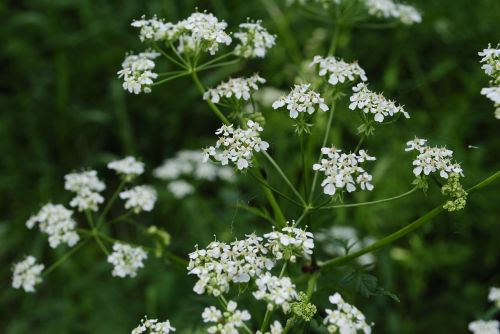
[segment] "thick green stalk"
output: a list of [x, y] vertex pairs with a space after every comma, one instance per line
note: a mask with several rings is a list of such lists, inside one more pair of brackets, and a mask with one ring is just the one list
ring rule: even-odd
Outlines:
[[[320, 269], [327, 269], [344, 264], [367, 253], [375, 251], [405, 236], [411, 232], [419, 228], [443, 211], [443, 203], [403, 228], [368, 246], [360, 250], [347, 255], [329, 260], [320, 264]], [[469, 195], [474, 192], [487, 186], [499, 178], [500, 178], [500, 171], [497, 172], [466, 191]]]

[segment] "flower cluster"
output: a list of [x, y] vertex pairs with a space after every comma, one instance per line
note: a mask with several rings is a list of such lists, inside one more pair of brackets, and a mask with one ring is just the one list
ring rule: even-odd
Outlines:
[[413, 7], [409, 5], [405, 4], [397, 3], [391, 0], [364, 0], [365, 6], [367, 7], [369, 14], [379, 17], [386, 18], [392, 18], [397, 19], [406, 25], [411, 25], [416, 23], [420, 23], [422, 20], [421, 14]]
[[341, 150], [334, 147], [323, 147], [320, 152], [327, 157], [320, 160], [320, 163], [313, 165], [313, 170], [317, 171], [321, 171], [325, 174], [325, 178], [321, 183], [324, 193], [328, 195], [334, 195], [338, 189], [346, 189], [349, 193], [355, 191], [357, 185], [363, 190], [367, 190], [371, 191], [374, 187], [371, 183], [372, 175], [369, 174], [359, 165], [366, 161], [376, 160], [376, 158], [368, 155], [365, 150], [359, 150], [358, 154], [354, 153], [342, 153]]
[[176, 26], [169, 22], [167, 22], [163, 19], [158, 19], [155, 14], [151, 19], [147, 19], [145, 15], [143, 15], [140, 20], [133, 20], [131, 26], [135, 27], [140, 29], [139, 37], [141, 42], [150, 41], [160, 41], [164, 40], [167, 41], [172, 39], [177, 32]]
[[291, 281], [289, 277], [281, 277], [281, 278], [271, 275], [268, 271], [264, 275], [259, 277], [256, 281], [256, 283], [258, 290], [252, 293], [257, 300], [264, 300], [267, 304], [267, 309], [273, 310], [280, 306], [285, 314], [290, 310], [290, 304], [292, 301], [297, 299], [298, 295], [296, 291], [295, 286]]
[[467, 194], [460, 183], [459, 177], [461, 177], [456, 173], [451, 173], [448, 178], [446, 184], [443, 185], [441, 189], [443, 195], [450, 198], [443, 206], [443, 208], [450, 212], [460, 210], [464, 208], [466, 204]]
[[322, 57], [318, 55], [313, 58], [313, 60], [310, 65], [311, 66], [319, 65], [319, 75], [322, 76], [328, 75], [328, 83], [334, 86], [346, 82], [352, 82], [358, 79], [358, 78], [363, 81], [367, 81], [366, 72], [361, 68], [357, 62], [352, 63], [348, 63], [340, 59], [331, 56], [327, 57]]
[[72, 217], [73, 211], [67, 209], [62, 205], [49, 203], [44, 205], [37, 214], [30, 217], [26, 223], [26, 226], [31, 229], [38, 223], [41, 232], [46, 233], [49, 237], [49, 241], [50, 247], [55, 248], [61, 243], [65, 243], [72, 248], [80, 239], [76, 231], [76, 223]]
[[234, 129], [232, 124], [230, 125], [224, 125], [215, 132], [216, 134], [220, 136], [215, 145], [204, 150], [204, 161], [208, 161], [209, 158], [212, 157], [223, 165], [228, 165], [230, 161], [236, 164], [237, 168], [241, 170], [248, 168], [251, 164], [254, 150], [255, 152], [266, 151], [270, 145], [259, 137], [263, 129], [258, 123], [248, 119], [246, 130], [240, 128]]
[[157, 199], [157, 195], [156, 191], [153, 187], [145, 185], [139, 185], [141, 186], [136, 186], [128, 190], [121, 192], [119, 195], [121, 199], [126, 200], [125, 205], [125, 209], [131, 209], [137, 214], [143, 211], [147, 211], [148, 212], [152, 210]]
[[119, 78], [123, 78], [123, 88], [131, 93], [138, 94], [142, 92], [147, 93], [151, 93], [151, 87], [154, 82], [153, 80], [157, 78], [158, 74], [153, 71], [155, 64], [153, 60], [159, 56], [159, 53], [147, 50], [147, 51], [137, 54], [128, 54], [122, 64], [122, 69], [117, 72]]
[[19, 262], [14, 265], [13, 272], [12, 286], [16, 289], [23, 288], [27, 292], [34, 292], [36, 285], [42, 282], [41, 274], [44, 269], [44, 264], [36, 264], [36, 259], [32, 256], [27, 256], [24, 260]]
[[247, 321], [251, 319], [250, 313], [246, 310], [241, 311], [237, 309], [237, 303], [231, 300], [227, 303], [226, 310], [222, 312], [213, 306], [205, 308], [202, 314], [203, 322], [206, 323], [216, 323], [207, 329], [207, 332], [213, 334], [217, 333], [226, 334], [239, 333], [238, 328], [245, 326], [243, 321]]
[[98, 211], [98, 205], [104, 202], [104, 198], [99, 193], [103, 191], [106, 188], [104, 183], [100, 181], [95, 170], [89, 170], [79, 173], [72, 173], [65, 175], [65, 189], [72, 192], [76, 193], [76, 196], [71, 200], [70, 205], [72, 207], [76, 207], [80, 212], [85, 210]]
[[114, 266], [112, 273], [113, 276], [117, 276], [123, 278], [127, 276], [131, 277], [135, 277], [138, 269], [144, 266], [143, 262], [147, 257], [147, 253], [143, 248], [139, 247], [134, 247], [127, 244], [117, 242], [113, 244], [113, 252], [107, 257], [107, 261]]
[[175, 157], [166, 159], [161, 166], [157, 167], [153, 172], [154, 176], [160, 179], [168, 181], [167, 189], [173, 194], [175, 198], [180, 199], [194, 192], [195, 188], [192, 184], [183, 178], [193, 178], [196, 180], [213, 181], [218, 178], [230, 182], [234, 180], [234, 173], [231, 167], [217, 165], [208, 161], [203, 163], [203, 154], [199, 151], [183, 150], [176, 153]]
[[368, 114], [370, 113], [374, 115], [374, 121], [379, 123], [383, 122], [385, 118], [389, 116], [391, 117], [395, 115], [403, 114], [405, 118], [410, 118], [409, 114], [405, 111], [403, 107], [396, 104], [394, 101], [388, 100], [381, 94], [370, 91], [365, 83], [360, 83], [352, 88], [354, 93], [350, 98], [351, 103], [348, 107], [352, 110], [359, 109]]
[[481, 90], [481, 94], [484, 95], [494, 103], [495, 109], [495, 117], [500, 120], [500, 44], [496, 48], [492, 48], [490, 44], [487, 48], [477, 54], [482, 57], [481, 63], [483, 63], [482, 68], [486, 74], [490, 76], [492, 79], [490, 83], [490, 87], [484, 88]]
[[499, 328], [500, 322], [496, 320], [485, 321], [483, 320], [476, 320], [478, 321], [471, 322], [468, 327], [469, 331], [470, 331], [475, 334], [500, 334], [500, 330]]
[[131, 334], [168, 334], [177, 330], [173, 327], [172, 327], [169, 320], [163, 321], [165, 322], [160, 322], [156, 319], [150, 319], [144, 318], [139, 326], [132, 330]]
[[428, 140], [416, 138], [414, 140], [408, 141], [405, 151], [416, 151], [419, 153], [413, 162], [414, 167], [413, 172], [418, 178], [421, 174], [428, 175], [431, 173], [439, 172], [440, 177], [447, 179], [450, 173], [454, 173], [463, 176], [463, 171], [459, 164], [451, 160], [454, 152], [444, 147], [433, 147], [425, 145]]
[[274, 261], [266, 257], [268, 251], [262, 244], [262, 238], [252, 234], [245, 239], [241, 240], [237, 240], [229, 244], [216, 241], [211, 242], [206, 249], [199, 249], [189, 254], [190, 261], [188, 267], [189, 274], [193, 274], [197, 276], [198, 280], [193, 289], [196, 293], [200, 294], [207, 293], [216, 296], [229, 291], [231, 282], [238, 283], [247, 283], [250, 279], [260, 275], [267, 270], [271, 270], [274, 266]]
[[234, 37], [240, 40], [240, 43], [234, 49], [235, 54], [244, 58], [257, 58], [255, 57], [263, 58], [268, 50], [275, 45], [276, 36], [271, 34], [261, 25], [261, 21], [257, 21], [255, 22], [247, 22], [239, 25], [240, 31], [235, 33], [234, 32]]
[[264, 247], [267, 247], [277, 260], [285, 259], [295, 263], [296, 260], [296, 254], [300, 256], [308, 256], [312, 254], [314, 246], [313, 234], [297, 228], [289, 226], [285, 226], [280, 233], [280, 231], [275, 231], [265, 234], [264, 237], [267, 241]]
[[203, 97], [205, 100], [209, 100], [214, 103], [219, 103], [223, 99], [229, 99], [242, 100], [246, 101], [250, 99], [252, 92], [258, 90], [258, 84], [263, 84], [267, 81], [256, 74], [252, 76], [247, 78], [232, 78], [225, 82], [220, 83], [217, 87], [209, 89], [206, 91]]
[[126, 182], [130, 182], [132, 180], [136, 177], [144, 173], [144, 163], [138, 160], [131, 156], [129, 156], [123, 159], [110, 162], [107, 166], [109, 169], [113, 170], [121, 176]]
[[340, 333], [338, 334], [351, 333], [353, 334], [361, 331], [366, 334], [371, 334], [371, 327], [368, 323], [367, 325], [365, 316], [354, 306], [345, 302], [339, 293], [336, 293], [328, 298], [330, 303], [336, 306], [336, 310], [326, 309], [327, 315], [324, 320], [324, 323], [327, 327], [328, 333]]
[[313, 114], [318, 108], [323, 111], [327, 111], [329, 108], [324, 102], [324, 100], [319, 93], [309, 89], [310, 84], [304, 84], [300, 85], [295, 85], [289, 94], [278, 99], [272, 105], [273, 109], [278, 109], [284, 107], [286, 104], [286, 107], [289, 112], [289, 116], [293, 119], [297, 118], [300, 113], [304, 113]]
[[276, 321], [274, 321], [270, 326], [270, 330], [271, 331], [262, 333], [259, 329], [256, 333], [257, 334], [282, 334], [283, 330], [283, 328], [280, 322]]
[[488, 296], [488, 300], [494, 303], [497, 308], [500, 308], [500, 288], [496, 287], [491, 287]]

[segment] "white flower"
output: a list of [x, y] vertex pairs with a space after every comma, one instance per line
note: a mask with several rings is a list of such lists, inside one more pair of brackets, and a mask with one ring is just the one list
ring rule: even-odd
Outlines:
[[421, 14], [413, 7], [405, 4], [401, 4], [394, 2], [391, 0], [364, 0], [366, 6], [368, 10], [369, 14], [377, 17], [388, 18], [392, 18], [399, 19], [403, 24], [407, 25], [411, 25], [415, 23], [420, 23], [422, 20]]
[[327, 157], [321, 159], [320, 163], [313, 165], [313, 170], [325, 173], [325, 178], [321, 183], [324, 193], [328, 195], [334, 195], [338, 189], [345, 190], [350, 193], [356, 190], [356, 185], [359, 185], [361, 189], [370, 191], [374, 188], [371, 183], [372, 177], [359, 165], [366, 161], [376, 160], [376, 158], [368, 155], [365, 150], [359, 150], [358, 154], [354, 153], [342, 153], [341, 150], [334, 147], [323, 147], [320, 152]]
[[65, 189], [72, 192], [76, 193], [76, 196], [70, 201], [70, 206], [78, 208], [78, 211], [83, 211], [87, 210], [96, 211], [98, 210], [98, 205], [104, 202], [104, 198], [98, 193], [105, 189], [105, 184], [101, 181], [99, 179], [95, 170], [90, 170], [79, 173], [72, 173], [65, 175]]
[[322, 76], [328, 75], [328, 82], [332, 85], [336, 85], [340, 83], [348, 82], [352, 82], [358, 79], [358, 78], [363, 81], [368, 81], [364, 70], [359, 66], [357, 62], [352, 63], [348, 63], [340, 59], [333, 57], [327, 57], [315, 56], [310, 66], [315, 66], [313, 65], [319, 64], [319, 75]]
[[488, 300], [494, 303], [495, 303], [496, 307], [499, 308], [500, 308], [500, 288], [496, 287], [491, 287], [489, 291], [488, 298]]
[[269, 34], [267, 30], [263, 28], [260, 20], [255, 22], [250, 22], [239, 24], [240, 31], [235, 33], [234, 32], [234, 37], [240, 40], [240, 42], [235, 48], [235, 54], [244, 58], [257, 58], [255, 57], [263, 58], [269, 48], [274, 47], [276, 36]]
[[194, 193], [195, 189], [191, 184], [183, 180], [177, 180], [169, 183], [168, 182], [167, 188], [173, 195], [176, 199], [181, 199], [193, 193]]
[[352, 88], [354, 93], [350, 98], [351, 103], [348, 107], [352, 110], [359, 109], [368, 114], [370, 113], [374, 115], [374, 120], [379, 123], [383, 122], [386, 117], [391, 117], [397, 114], [403, 114], [405, 118], [410, 118], [409, 114], [405, 111], [403, 107], [398, 105], [394, 102], [385, 98], [382, 94], [378, 94], [370, 91], [365, 83], [360, 83]]
[[170, 40], [177, 32], [177, 26], [169, 22], [165, 22], [164, 19], [158, 19], [155, 14], [152, 19], [146, 19], [145, 15], [143, 15], [140, 20], [133, 20], [131, 26], [135, 27], [140, 29], [139, 37], [142, 42], [147, 41], [155, 41]]
[[219, 103], [221, 99], [231, 99], [242, 100], [246, 101], [250, 99], [251, 95], [254, 91], [258, 90], [258, 84], [262, 84], [267, 81], [256, 74], [247, 78], [232, 78], [225, 82], [220, 83], [217, 87], [209, 89], [206, 91], [203, 97], [205, 100], [209, 100], [214, 103]]
[[492, 48], [490, 43], [487, 48], [477, 54], [483, 58], [479, 61], [483, 64], [482, 68], [486, 74], [492, 77], [494, 83], [500, 83], [500, 44], [496, 48]]
[[495, 320], [488, 321], [480, 320], [476, 320], [478, 321], [471, 322], [468, 327], [469, 331], [470, 331], [475, 334], [500, 334], [499, 325], [499, 321]]
[[141, 333], [150, 334], [168, 334], [177, 330], [173, 327], [172, 327], [169, 320], [163, 321], [165, 322], [160, 322], [156, 319], [149, 319], [145, 318], [141, 320], [141, 324], [139, 326], [132, 330], [131, 334], [143, 334]]
[[230, 283], [248, 283], [250, 279], [258, 276], [274, 267], [274, 262], [265, 255], [269, 252], [262, 243], [263, 238], [252, 234], [245, 236], [248, 238], [241, 240], [237, 240], [229, 244], [216, 241], [211, 242], [205, 249], [197, 249], [189, 255], [190, 260], [187, 268], [189, 273], [197, 276], [198, 280], [193, 289], [196, 293], [200, 294], [207, 293], [216, 296], [218, 296], [229, 291]]
[[72, 218], [73, 211], [66, 209], [63, 205], [48, 203], [42, 207], [40, 211], [35, 215], [31, 216], [25, 225], [31, 230], [37, 222], [39, 225], [40, 231], [49, 235], [49, 241], [50, 247], [55, 248], [61, 243], [65, 243], [72, 248], [79, 240], [79, 236], [76, 231], [76, 223]]
[[230, 161], [235, 164], [240, 171], [251, 166], [253, 154], [254, 152], [266, 151], [270, 147], [268, 143], [260, 138], [260, 134], [263, 130], [259, 123], [249, 120], [247, 123], [247, 129], [236, 128], [235, 130], [232, 125], [224, 125], [215, 132], [216, 134], [220, 136], [215, 146], [212, 146], [204, 150], [204, 161], [208, 161], [209, 158], [212, 157], [223, 165], [228, 165]]
[[157, 198], [157, 194], [155, 189], [153, 187], [145, 185], [136, 186], [128, 190], [121, 192], [119, 195], [121, 199], [126, 200], [125, 205], [125, 209], [131, 209], [137, 214], [143, 211], [152, 211]]
[[263, 235], [263, 237], [268, 240], [265, 245], [272, 253], [276, 258], [278, 260], [288, 257], [290, 257], [285, 259], [295, 263], [296, 255], [307, 257], [313, 253], [314, 243], [313, 234], [297, 228], [291, 227], [287, 225], [287, 226], [283, 228], [281, 232], [274, 231]]
[[451, 160], [454, 152], [444, 147], [433, 147], [425, 145], [426, 141], [425, 139], [414, 138], [416, 139], [407, 142], [407, 147], [404, 151], [410, 151], [414, 150], [419, 153], [413, 162], [414, 167], [413, 172], [418, 178], [421, 174], [428, 175], [432, 173], [439, 172], [440, 177], [447, 179], [450, 173], [454, 173], [463, 176], [463, 171], [459, 164]]
[[290, 117], [294, 119], [298, 117], [299, 113], [304, 113], [313, 114], [318, 108], [323, 111], [329, 110], [328, 106], [324, 103], [324, 99], [317, 93], [309, 89], [310, 84], [304, 84], [300, 85], [295, 85], [291, 92], [286, 96], [284, 96], [277, 100], [272, 104], [273, 109], [277, 109], [282, 107], [286, 105], [286, 107], [289, 112]]
[[144, 173], [144, 163], [138, 160], [131, 156], [129, 156], [123, 159], [114, 161], [108, 163], [107, 167], [112, 170], [114, 170], [126, 180], [127, 182], [140, 175]]
[[280, 322], [276, 321], [274, 321], [270, 326], [270, 331], [268, 332], [261, 332], [260, 330], [255, 333], [257, 334], [282, 334], [283, 330], [283, 328]]
[[139, 247], [134, 247], [127, 244], [119, 243], [118, 242], [113, 244], [113, 252], [107, 257], [107, 261], [114, 266], [112, 273], [113, 276], [117, 276], [123, 278], [127, 276], [131, 277], [135, 277], [138, 269], [144, 267], [143, 260], [147, 259], [147, 253], [143, 248]]
[[24, 260], [19, 262], [14, 265], [13, 272], [12, 284], [13, 288], [18, 289], [23, 288], [25, 292], [35, 292], [35, 286], [42, 282], [42, 278], [41, 275], [44, 268], [44, 264], [36, 264], [36, 259], [32, 256], [27, 256]]
[[351, 334], [355, 334], [361, 331], [366, 334], [371, 334], [371, 327], [366, 322], [365, 316], [354, 306], [345, 302], [340, 294], [336, 293], [328, 298], [331, 303], [336, 306], [336, 310], [326, 309], [327, 315], [324, 320], [324, 323], [327, 327], [328, 333]]
[[119, 78], [123, 78], [123, 88], [131, 93], [138, 94], [142, 92], [146, 93], [150, 93], [153, 82], [158, 76], [157, 74], [152, 71], [155, 67], [154, 59], [158, 57], [161, 53], [154, 52], [147, 50], [148, 51], [136, 55], [134, 54], [128, 54], [122, 64], [122, 69], [117, 72]]
[[256, 283], [258, 290], [252, 293], [257, 300], [263, 300], [268, 303], [267, 306], [269, 310], [273, 310], [277, 307], [281, 307], [284, 313], [288, 312], [290, 308], [290, 303], [294, 300], [296, 300], [298, 295], [295, 289], [295, 285], [291, 281], [289, 277], [284, 277], [280, 278], [272, 275], [268, 272], [260, 276], [256, 281]]
[[481, 94], [485, 96], [489, 99], [495, 103], [495, 105], [500, 105], [500, 86], [496, 86], [498, 87], [492, 87], [484, 88], [481, 90]]
[[234, 334], [238, 334], [240, 332], [236, 329], [244, 326], [244, 321], [247, 321], [251, 319], [250, 313], [246, 310], [241, 311], [237, 309], [237, 303], [230, 300], [227, 304], [226, 311], [222, 312], [213, 306], [205, 308], [202, 314], [203, 322], [208, 323], [216, 323], [211, 326], [207, 329], [208, 334], [209, 333]]

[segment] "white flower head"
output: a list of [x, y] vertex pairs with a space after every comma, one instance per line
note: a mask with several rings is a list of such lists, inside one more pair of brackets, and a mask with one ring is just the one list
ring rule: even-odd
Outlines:
[[413, 171], [414, 175], [418, 177], [422, 175], [427, 175], [438, 172], [441, 177], [447, 179], [451, 173], [463, 176], [463, 171], [460, 165], [456, 162], [452, 160], [453, 154], [454, 152], [444, 147], [433, 147], [425, 145], [426, 141], [425, 139], [414, 138], [416, 139], [407, 142], [407, 147], [404, 151], [417, 151], [417, 155], [413, 163], [414, 168]]
[[318, 109], [325, 111], [329, 110], [328, 106], [324, 103], [324, 99], [320, 95], [314, 91], [309, 89], [310, 84], [303, 84], [301, 85], [295, 85], [289, 94], [278, 99], [272, 105], [273, 109], [278, 109], [286, 106], [287, 109], [291, 118], [294, 119], [298, 117], [299, 113], [303, 113], [312, 114]]
[[159, 53], [148, 50], [136, 55], [131, 53], [127, 55], [122, 64], [122, 69], [117, 72], [119, 78], [123, 78], [123, 89], [124, 89], [131, 93], [138, 94], [142, 92], [147, 93], [151, 93], [151, 87], [154, 82], [153, 80], [157, 78], [158, 74], [152, 71], [155, 67], [154, 59], [158, 57], [161, 54]]
[[212, 325], [207, 329], [207, 333], [235, 334], [239, 333], [238, 328], [244, 327], [244, 321], [247, 321], [251, 319], [250, 313], [246, 310], [241, 311], [237, 309], [237, 303], [231, 300], [227, 304], [225, 311], [221, 311], [213, 306], [205, 308], [202, 314], [202, 318], [204, 323], [216, 323]]
[[167, 188], [173, 195], [176, 199], [181, 199], [193, 193], [194, 193], [195, 189], [193, 185], [192, 186], [189, 182], [182, 180], [176, 180], [169, 183], [168, 182]]
[[328, 333], [340, 333], [338, 334], [350, 333], [354, 334], [360, 331], [366, 334], [371, 334], [371, 326], [367, 323], [364, 315], [354, 306], [345, 302], [340, 294], [336, 293], [329, 297], [329, 301], [337, 308], [335, 310], [327, 309], [326, 310], [327, 315], [324, 320], [324, 323], [327, 327]]
[[500, 325], [499, 321], [495, 320], [486, 321], [482, 320], [478, 320], [473, 322], [469, 323], [468, 329], [474, 334], [500, 334], [499, 323]]
[[313, 233], [290, 226], [288, 224], [280, 231], [275, 231], [268, 233], [263, 236], [267, 241], [265, 245], [271, 252], [277, 260], [285, 259], [295, 263], [296, 259], [296, 255], [308, 257], [313, 253], [314, 246]]
[[496, 306], [498, 308], [500, 308], [500, 288], [496, 287], [491, 287], [489, 291], [488, 298], [489, 301], [493, 302]]
[[112, 273], [113, 276], [124, 278], [127, 276], [131, 277], [135, 277], [138, 269], [144, 267], [143, 261], [147, 259], [147, 253], [143, 248], [131, 246], [127, 244], [117, 242], [113, 244], [113, 252], [107, 257], [107, 261], [114, 266]]
[[155, 14], [151, 19], [147, 19], [144, 14], [139, 20], [133, 20], [131, 26], [135, 27], [140, 29], [139, 37], [142, 42], [149, 41], [166, 41], [170, 40], [174, 37], [177, 32], [177, 25], [167, 22], [163, 19], [158, 19]]
[[70, 247], [74, 246], [80, 239], [76, 231], [76, 223], [72, 217], [73, 211], [66, 209], [63, 205], [49, 203], [44, 205], [37, 214], [30, 217], [26, 223], [26, 226], [31, 229], [38, 223], [40, 231], [48, 235], [50, 247], [55, 248], [61, 243], [65, 243]]
[[35, 286], [42, 282], [42, 278], [41, 275], [44, 269], [44, 264], [37, 264], [35, 257], [31, 256], [27, 256], [24, 260], [19, 262], [14, 265], [13, 272], [12, 284], [13, 288], [18, 289], [22, 288], [26, 292], [35, 292]]
[[371, 182], [373, 177], [360, 166], [365, 162], [376, 160], [376, 158], [368, 155], [365, 150], [361, 150], [357, 153], [342, 153], [341, 150], [334, 147], [324, 147], [320, 150], [325, 157], [321, 159], [319, 163], [313, 165], [313, 170], [323, 172], [325, 177], [321, 184], [323, 188], [324, 193], [328, 195], [334, 195], [338, 189], [345, 190], [350, 193], [356, 191], [358, 186], [363, 190], [371, 191], [374, 187]]
[[225, 82], [220, 83], [219, 85], [214, 88], [208, 89], [205, 93], [203, 97], [205, 100], [209, 100], [214, 103], [218, 103], [222, 100], [229, 100], [233, 99], [246, 101], [249, 100], [253, 92], [257, 91], [259, 87], [258, 86], [259, 84], [263, 84], [267, 81], [262, 78], [257, 74], [247, 78], [232, 78]]
[[169, 320], [165, 320], [164, 322], [161, 322], [156, 319], [149, 319], [145, 318], [141, 320], [141, 324], [139, 326], [132, 330], [131, 334], [168, 334], [177, 330], [173, 327], [172, 327]]
[[263, 27], [261, 21], [247, 22], [239, 25], [240, 31], [235, 33], [234, 32], [234, 37], [240, 40], [240, 43], [235, 48], [235, 54], [244, 58], [263, 58], [269, 49], [275, 45], [276, 36], [271, 34]]
[[254, 152], [266, 151], [270, 147], [268, 143], [260, 138], [260, 134], [263, 130], [259, 123], [249, 120], [245, 129], [240, 128], [234, 129], [232, 124], [230, 125], [224, 125], [216, 131], [216, 134], [220, 136], [215, 145], [204, 150], [204, 161], [208, 161], [209, 158], [212, 157], [223, 165], [227, 165], [231, 162], [235, 164], [240, 171], [251, 166]]
[[131, 156], [129, 156], [123, 159], [114, 161], [108, 163], [107, 167], [112, 170], [113, 170], [124, 178], [125, 181], [129, 182], [136, 177], [144, 173], [144, 163]]
[[137, 214], [143, 211], [152, 211], [155, 203], [157, 199], [157, 194], [156, 190], [152, 187], [147, 185], [139, 185], [141, 186], [136, 186], [128, 190], [121, 192], [119, 195], [121, 199], [126, 200], [125, 205], [125, 209], [131, 209]]
[[487, 48], [477, 54], [483, 58], [479, 62], [483, 63], [482, 68], [486, 74], [493, 78], [492, 80], [494, 84], [495, 83], [500, 84], [500, 43], [496, 48], [492, 48], [490, 43]]
[[351, 102], [349, 106], [350, 110], [360, 109], [366, 114], [373, 114], [374, 121], [379, 123], [383, 122], [385, 118], [389, 117], [398, 116], [402, 113], [405, 118], [410, 118], [409, 114], [405, 111], [403, 107], [390, 100], [388, 100], [381, 94], [372, 92], [365, 83], [360, 83], [352, 88], [354, 93], [350, 98]]
[[295, 287], [290, 278], [285, 276], [280, 278], [272, 275], [267, 271], [265, 274], [260, 276], [256, 281], [256, 283], [258, 290], [253, 293], [254, 298], [265, 301], [269, 310], [273, 310], [280, 306], [284, 313], [288, 313], [292, 301], [296, 300], [298, 296]]
[[96, 211], [98, 210], [98, 205], [104, 202], [104, 198], [99, 193], [105, 189], [105, 184], [99, 179], [95, 170], [90, 170], [78, 173], [72, 173], [65, 175], [65, 189], [72, 192], [76, 193], [76, 196], [71, 200], [70, 205], [72, 207], [76, 207], [79, 211], [83, 211], [87, 210]]
[[367, 7], [369, 14], [374, 16], [388, 19], [390, 18], [394, 19], [398, 19], [402, 23], [406, 25], [411, 25], [417, 23], [419, 23], [423, 20], [419, 11], [413, 7], [409, 5], [397, 3], [391, 0], [364, 0], [365, 6]]
[[359, 66], [357, 62], [352, 63], [348, 63], [340, 59], [333, 57], [327, 57], [315, 56], [310, 66], [319, 65], [319, 76], [328, 76], [328, 83], [334, 86], [340, 84], [347, 82], [353, 82], [359, 79], [363, 81], [367, 81], [366, 72]]

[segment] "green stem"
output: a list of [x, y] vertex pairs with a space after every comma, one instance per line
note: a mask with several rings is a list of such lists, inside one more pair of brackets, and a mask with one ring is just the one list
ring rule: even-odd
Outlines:
[[[422, 226], [427, 222], [438, 215], [444, 210], [443, 208], [444, 202], [424, 215], [403, 228], [368, 246], [360, 250], [347, 255], [329, 260], [320, 264], [320, 269], [328, 269], [335, 266], [342, 265], [367, 253], [375, 251], [399, 239]], [[474, 192], [487, 186], [499, 178], [500, 178], [500, 171], [498, 171], [492, 175], [469, 189], [466, 191], [469, 195]]]
[[330, 56], [334, 56], [337, 48], [340, 34], [341, 28], [340, 29], [340, 24], [336, 24], [333, 35], [329, 50], [328, 55]]
[[94, 228], [94, 223], [92, 215], [93, 214], [89, 211], [91, 210], [85, 210], [85, 215], [88, 223], [91, 228]]
[[302, 134], [300, 140], [300, 144], [302, 160], [302, 165], [303, 175], [302, 180], [303, 178], [304, 198], [308, 198], [308, 182], [307, 178], [308, 170], [306, 166], [305, 147], [304, 149], [305, 143], [304, 144], [305, 138], [304, 134]]
[[44, 277], [46, 276], [60, 265], [63, 263], [73, 255], [82, 247], [87, 243], [89, 239], [87, 237], [75, 246], [67, 253], [64, 255], [43, 272], [42, 276]]
[[320, 208], [314, 208], [317, 209], [330, 209], [341, 208], [352, 207], [365, 206], [378, 204], [386, 202], [388, 202], [406, 197], [413, 193], [419, 189], [418, 187], [415, 187], [410, 190], [402, 194], [395, 196], [378, 200], [357, 203], [347, 204], [342, 204], [329, 206], [325, 206]]
[[160, 47], [155, 43], [154, 46], [154, 48], [158, 51], [166, 58], [175, 64], [182, 68], [186, 69], [188, 68], [184, 65], [186, 64], [181, 63], [173, 58], [169, 55]]
[[186, 76], [190, 74], [188, 71], [183, 71], [183, 72], [163, 79], [159, 81], [154, 82], [151, 86], [157, 86], [164, 83], [180, 77]]
[[251, 171], [250, 170], [250, 174], [262, 185], [270, 190], [274, 192], [278, 195], [296, 205], [302, 208], [304, 206], [293, 199], [279, 191], [273, 187], [268, 184], [265, 180], [257, 175]]
[[[215, 104], [208, 99], [206, 101], [211, 110], [212, 110], [223, 123], [227, 125], [231, 123], [229, 121]], [[199, 79], [196, 72], [192, 70], [191, 73], [192, 78], [202, 96], [205, 94], [205, 89]]]
[[123, 179], [115, 191], [102, 212], [97, 221], [97, 225], [96, 229], [99, 229], [103, 223], [108, 212], [109, 211], [116, 200], [119, 194], [125, 185], [127, 180]]
[[100, 238], [100, 234], [98, 235], [94, 235], [94, 238], [96, 242], [100, 248], [106, 256], [109, 256], [109, 252], [105, 246], [102, 242]]
[[132, 210], [130, 210], [125, 213], [119, 216], [108, 221], [108, 224], [113, 224], [123, 220], [127, 218], [134, 213]]
[[197, 65], [197, 69], [202, 69], [207, 66], [215, 63], [234, 54], [234, 51], [232, 51], [225, 54], [215, 58], [209, 61], [198, 66]]
[[357, 143], [355, 150], [354, 148], [354, 152], [357, 152], [366, 138], [366, 136], [367, 135], [363, 134], [358, 142], [358, 145]]
[[174, 263], [178, 264], [180, 266], [185, 269], [188, 265], [190, 263], [186, 260], [176, 255], [169, 251], [165, 253], [165, 255], [167, 259]]

